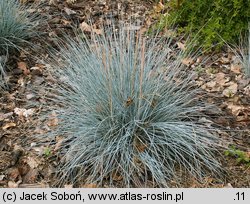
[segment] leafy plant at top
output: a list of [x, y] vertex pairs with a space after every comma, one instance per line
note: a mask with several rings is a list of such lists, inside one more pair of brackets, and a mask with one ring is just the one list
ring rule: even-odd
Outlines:
[[[102, 35], [92, 34], [92, 41], [85, 38], [74, 40], [68, 37], [66, 46], [61, 44], [62, 51], [53, 55], [54, 61], [51, 66], [58, 81], [58, 85], [51, 90], [51, 99], [57, 104], [55, 108], [59, 123], [58, 127], [51, 130], [45, 136], [54, 140], [61, 135], [64, 139], [60, 151], [64, 158], [64, 163], [60, 169], [61, 182], [73, 182], [82, 181], [86, 183], [96, 183], [101, 185], [106, 182], [112, 186], [118, 179], [125, 187], [146, 185], [147, 181], [152, 181], [159, 186], [167, 186], [169, 179], [176, 175], [176, 168], [180, 168], [199, 178], [207, 171], [216, 172], [220, 166], [213, 154], [219, 146], [219, 140], [214, 133], [214, 129], [210, 128], [198, 121], [206, 107], [200, 100], [201, 93], [194, 86], [190, 76], [181, 63], [182, 53], [174, 55], [170, 47], [171, 39], [155, 38], [147, 38], [139, 32], [131, 30], [126, 25], [121, 25], [117, 31], [108, 27]], [[58, 60], [58, 56], [62, 56], [62, 60]]]
[[220, 48], [224, 43], [225, 40], [228, 43], [236, 42], [241, 32], [247, 31], [250, 14], [250, 0], [183, 0], [179, 6], [175, 5], [177, 4], [175, 0], [172, 0], [167, 4], [170, 9], [169, 15], [166, 14], [165, 21], [161, 21], [160, 25], [162, 28], [162, 22], [165, 22], [165, 24], [175, 24], [179, 26], [179, 31], [188, 33], [194, 36], [202, 45], [206, 49], [214, 47]]

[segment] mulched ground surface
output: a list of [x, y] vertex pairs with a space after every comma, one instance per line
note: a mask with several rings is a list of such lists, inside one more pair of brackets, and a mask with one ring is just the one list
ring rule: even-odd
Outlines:
[[[56, 151], [58, 145], [40, 144], [34, 136], [57, 126], [58, 121], [53, 117], [42, 123], [38, 115], [41, 111], [50, 105], [45, 97], [46, 93], [44, 87], [54, 81], [46, 69], [46, 65], [42, 62], [48, 58], [47, 49], [56, 45], [56, 37], [66, 33], [72, 34], [72, 26], [79, 27], [83, 22], [88, 23], [88, 19], [92, 19], [92, 26], [98, 29], [104, 20], [115, 19], [119, 20], [130, 19], [148, 26], [154, 21], [153, 17], [159, 8], [149, 1], [119, 0], [79, 0], [71, 4], [63, 0], [37, 0], [40, 4], [27, 12], [35, 12], [42, 16], [40, 30], [44, 32], [41, 38], [31, 40], [37, 46], [29, 47], [9, 59], [7, 67], [11, 70], [8, 74], [8, 80], [9, 88], [2, 95], [0, 99], [0, 187], [52, 187], [56, 180], [53, 176], [60, 160]], [[223, 127], [220, 136], [226, 138], [239, 149], [250, 155], [250, 80], [245, 78], [235, 55], [228, 50], [215, 55], [208, 56], [205, 64], [199, 67], [201, 58], [193, 59], [186, 59], [182, 62], [187, 65], [194, 74], [194, 79], [199, 86], [207, 92], [207, 101], [217, 106], [216, 112], [220, 112], [220, 117], [215, 118], [213, 122]], [[170, 187], [250, 187], [250, 167], [245, 164], [238, 163], [234, 157], [225, 156], [223, 152], [217, 158], [222, 162], [224, 171], [220, 178], [209, 176], [205, 177], [201, 183], [193, 178], [183, 176], [170, 182]], [[96, 187], [93, 183], [85, 186], [78, 183], [77, 187]], [[176, 42], [180, 49], [186, 42]], [[34, 4], [33, 0], [24, 2]], [[149, 183], [147, 187], [154, 187]]]

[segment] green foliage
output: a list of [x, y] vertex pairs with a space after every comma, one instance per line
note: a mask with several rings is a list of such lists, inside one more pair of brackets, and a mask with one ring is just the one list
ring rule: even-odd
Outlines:
[[51, 156], [51, 149], [48, 147], [46, 147], [44, 151], [44, 156], [47, 157]]
[[228, 156], [235, 157], [237, 162], [239, 163], [243, 163], [249, 165], [250, 167], [250, 156], [245, 152], [238, 149], [234, 146], [230, 146], [228, 150], [225, 151], [225, 155]]
[[198, 39], [199, 44], [201, 43], [204, 48], [209, 49], [215, 46], [215, 47], [220, 48], [224, 43], [224, 41], [231, 43], [237, 41], [241, 32], [248, 30], [248, 22], [250, 18], [250, 0], [183, 0], [179, 8], [176, 5], [176, 0], [172, 0], [168, 5], [170, 8], [169, 16], [168, 14], [165, 18], [165, 22], [172, 24], [178, 25], [181, 32], [186, 32], [194, 36]]
[[[203, 113], [208, 107], [200, 101], [202, 94], [199, 89], [195, 88], [189, 73], [181, 62], [183, 56], [181, 52], [173, 56], [170, 46], [173, 42], [169, 39], [160, 38], [156, 36], [149, 38], [133, 30], [127, 30], [132, 26], [120, 25], [120, 29], [106, 28], [102, 36], [92, 33], [92, 41], [85, 38], [75, 40], [69, 37], [66, 41], [68, 45], [60, 44], [61, 52], [53, 55], [54, 61], [51, 65], [52, 73], [58, 81], [58, 86], [52, 87], [50, 99], [57, 105], [51, 109], [56, 112], [59, 123], [58, 127], [53, 129], [44, 136], [53, 140], [58, 136], [64, 137], [60, 150], [64, 163], [60, 168], [59, 174], [62, 183], [68, 182], [70, 183], [81, 182], [113, 185], [117, 180], [125, 186], [144, 186], [148, 181], [152, 181], [158, 186], [167, 186], [169, 179], [176, 175], [176, 168], [193, 175], [199, 179], [207, 171], [215, 173], [221, 168], [213, 154], [218, 150], [220, 142], [213, 129], [200, 122], [198, 118], [203, 117]], [[57, 56], [63, 57], [60, 61]]]

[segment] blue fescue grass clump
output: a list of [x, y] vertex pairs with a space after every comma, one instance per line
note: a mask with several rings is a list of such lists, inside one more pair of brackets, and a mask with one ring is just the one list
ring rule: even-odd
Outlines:
[[246, 77], [250, 78], [250, 23], [249, 25], [248, 34], [245, 40], [245, 44], [242, 45], [240, 50], [241, 52], [243, 69]]
[[[213, 129], [197, 121], [206, 108], [200, 100], [201, 93], [194, 85], [190, 76], [181, 62], [182, 53], [178, 53], [176, 57], [171, 50], [171, 40], [157, 37], [147, 38], [138, 31], [130, 30], [123, 24], [118, 30], [111, 28], [106, 29], [102, 35], [98, 35], [93, 32], [91, 40], [79, 37], [74, 40], [69, 37], [67, 46], [61, 45], [61, 52], [54, 55], [54, 59], [58, 63], [52, 63], [51, 67], [58, 81], [57, 89], [52, 89], [53, 96], [52, 98], [57, 105], [56, 112], [59, 123], [57, 128], [53, 128], [47, 135], [53, 139], [64, 137], [60, 150], [64, 158], [64, 164], [60, 169], [62, 182], [74, 183], [78, 181], [86, 183], [108, 184], [112, 186], [116, 181], [122, 183], [123, 187], [140, 186], [146, 185], [147, 181], [151, 181], [158, 186], [167, 187], [169, 179], [176, 175], [176, 169], [188, 172], [199, 179], [206, 170], [216, 173], [220, 167], [213, 153], [219, 148], [219, 140], [214, 133]], [[62, 59], [58, 59], [59, 55]]]
[[[18, 50], [27, 45], [29, 39], [37, 34], [37, 29], [39, 17], [34, 13], [30, 13], [26, 10], [31, 7], [22, 6], [17, 0], [0, 0], [0, 53], [1, 57], [5, 57], [7, 58], [13, 54], [13, 51]], [[1, 67], [0, 68], [0, 85], [1, 89], [6, 88], [5, 71], [5, 62], [3, 63], [0, 58]]]
[[250, 24], [249, 22], [248, 30], [249, 31], [241, 35], [239, 41], [239, 45], [229, 45], [229, 48], [235, 55], [239, 60], [239, 62], [241, 65], [243, 69], [244, 70], [242, 70], [246, 78], [250, 78]]
[[36, 34], [37, 21], [37, 17], [35, 14], [31, 14], [27, 12], [27, 7], [23, 6], [16, 0], [1, 0], [0, 3], [0, 53], [5, 55], [9, 53], [11, 51], [10, 50], [19, 48], [21, 44]]

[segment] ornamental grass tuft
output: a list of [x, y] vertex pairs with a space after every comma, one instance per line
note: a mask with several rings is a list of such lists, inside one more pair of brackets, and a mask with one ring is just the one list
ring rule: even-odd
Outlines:
[[250, 78], [250, 24], [249, 22], [248, 32], [244, 32], [243, 35], [242, 33], [239, 39], [239, 44], [235, 45], [228, 45], [229, 50], [232, 51], [237, 58], [236, 58], [237, 63], [241, 65], [242, 69], [243, 72], [246, 78]]
[[21, 44], [31, 37], [35, 35], [36, 35], [37, 19], [37, 15], [27, 12], [27, 7], [23, 6], [16, 0], [1, 0], [0, 3], [0, 53], [5, 55], [9, 53], [10, 50], [18, 48]]
[[243, 42], [240, 48], [240, 57], [244, 72], [244, 73], [247, 78], [250, 78], [250, 23], [249, 26], [247, 37], [245, 37], [244, 44]]
[[54, 75], [58, 82], [56, 86], [51, 89], [51, 99], [56, 105], [53, 109], [58, 119], [58, 126], [50, 131], [44, 136], [55, 141], [59, 138], [63, 138], [59, 151], [63, 157], [59, 172], [62, 183], [95, 183], [99, 186], [108, 185], [114, 187], [118, 181], [123, 187], [138, 187], [146, 186], [148, 182], [152, 182], [155, 186], [166, 187], [170, 179], [177, 176], [177, 171], [181, 170], [200, 179], [205, 172], [219, 172], [220, 166], [215, 155], [220, 145], [220, 140], [216, 135], [214, 129], [199, 121], [207, 107], [201, 100], [202, 93], [193, 83], [192, 78], [187, 69], [181, 62], [184, 53], [174, 51], [172, 39], [165, 39], [156, 35], [152, 38], [145, 36], [139, 31], [122, 23], [117, 30], [111, 26], [98, 35], [93, 30], [91, 39], [78, 35], [76, 39], [69, 38], [61, 45], [61, 51], [53, 54], [54, 62], [50, 65]]
[[5, 65], [6, 61], [2, 62], [1, 58], [7, 58], [13, 54], [13, 51], [20, 49], [24, 46], [28, 44], [28, 40], [32, 37], [38, 34], [37, 33], [38, 20], [40, 20], [36, 14], [28, 12], [28, 7], [22, 5], [16, 0], [1, 0], [0, 3], [0, 61], [1, 65], [0, 70], [0, 88], [6, 87], [5, 73], [6, 71]]

